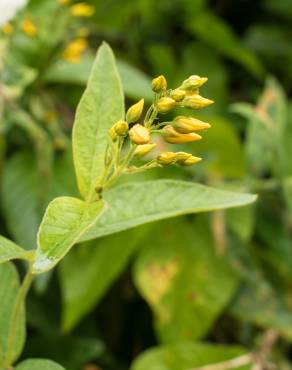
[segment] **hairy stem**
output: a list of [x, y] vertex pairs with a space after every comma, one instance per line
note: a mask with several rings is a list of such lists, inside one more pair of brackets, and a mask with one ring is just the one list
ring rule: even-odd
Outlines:
[[31, 271], [31, 264], [24, 278], [21, 286], [18, 292], [13, 310], [11, 317], [9, 328], [6, 353], [4, 364], [5, 368], [9, 368], [12, 364], [11, 363], [13, 359], [13, 355], [19, 322], [22, 306], [24, 304], [25, 300], [33, 279], [33, 275]]

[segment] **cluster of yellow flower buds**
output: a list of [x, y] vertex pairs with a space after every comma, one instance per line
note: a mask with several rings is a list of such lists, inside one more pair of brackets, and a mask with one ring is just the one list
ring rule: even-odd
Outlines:
[[154, 92], [160, 94], [159, 98], [156, 103], [156, 108], [159, 113], [166, 113], [176, 107], [184, 107], [194, 109], [198, 109], [206, 107], [214, 103], [212, 100], [202, 97], [199, 93], [199, 88], [208, 81], [206, 77], [201, 77], [196, 75], [192, 75], [181, 84], [181, 86], [173, 90], [167, 91], [167, 84], [166, 80], [163, 75], [156, 78], [152, 81], [152, 88]]
[[[164, 151], [152, 156], [148, 163], [140, 167], [129, 166], [132, 159], [144, 157], [156, 148], [157, 150], [157, 144], [152, 141], [152, 134], [159, 134], [168, 144], [179, 144], [197, 141], [203, 138], [196, 132], [211, 128], [210, 124], [190, 116], [177, 116], [172, 121], [162, 122], [156, 122], [160, 113], [164, 114], [177, 107], [185, 107], [193, 109], [197, 109], [206, 107], [214, 102], [199, 95], [199, 89], [207, 80], [207, 78], [194, 75], [185, 80], [178, 88], [172, 90], [167, 88], [167, 82], [164, 76], [161, 75], [152, 80], [152, 89], [155, 94], [153, 103], [143, 118], [144, 99], [142, 99], [128, 109], [124, 120], [120, 120], [113, 125], [109, 131], [109, 135], [112, 141], [111, 147], [113, 151], [109, 158], [116, 158], [117, 163], [112, 166], [114, 175], [118, 169], [131, 173], [155, 167], [171, 165], [190, 166], [200, 162], [201, 158], [197, 157], [185, 152], [180, 152]], [[127, 142], [127, 138], [130, 143], [128, 147], [128, 151], [124, 157], [121, 152], [123, 144]]]

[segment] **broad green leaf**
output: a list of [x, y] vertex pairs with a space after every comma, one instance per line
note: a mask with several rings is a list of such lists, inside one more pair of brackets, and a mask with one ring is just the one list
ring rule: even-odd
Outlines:
[[70, 197], [60, 197], [55, 199], [49, 204], [38, 232], [38, 247], [36, 252], [36, 256], [33, 268], [33, 273], [41, 273], [49, 270], [55, 266], [64, 256], [74, 244], [76, 244], [89, 227], [92, 226], [101, 215], [105, 206], [102, 200], [91, 203], [87, 203], [76, 198]]
[[[57, 61], [48, 68], [44, 77], [46, 82], [71, 84], [86, 85], [90, 74], [90, 71], [94, 61], [94, 56], [91, 54], [87, 54], [77, 63], [71, 63], [61, 59]], [[124, 91], [126, 96], [133, 99], [139, 99], [144, 98], [145, 100], [151, 102], [153, 95], [151, 88], [151, 79], [143, 72], [126, 62], [121, 60], [117, 60], [117, 68], [120, 75]]]
[[29, 259], [31, 253], [23, 249], [8, 239], [0, 235], [0, 263], [6, 262], [13, 259]]
[[119, 186], [104, 194], [104, 197], [108, 204], [108, 208], [95, 225], [84, 234], [81, 239], [83, 241], [92, 239], [124, 230], [146, 223], [163, 219], [191, 213], [204, 212], [250, 204], [256, 200], [256, 195], [236, 193], [217, 189], [202, 185], [188, 182], [171, 180], [158, 180], [143, 182], [131, 183]]
[[62, 366], [50, 360], [42, 359], [29, 359], [22, 362], [16, 366], [15, 370], [65, 370]]
[[[60, 278], [63, 306], [63, 329], [67, 331], [72, 329], [101, 299], [107, 290], [123, 269], [133, 254], [140, 245], [141, 240], [150, 227], [149, 226], [134, 230], [129, 230], [119, 234], [106, 237], [96, 241], [87, 242], [73, 249], [67, 257], [62, 262], [60, 266]], [[86, 266], [86, 268], [80, 274], [80, 266]]]
[[151, 232], [138, 256], [134, 267], [134, 277], [137, 288], [150, 306], [154, 314], [156, 328], [161, 341], [165, 343], [174, 343], [186, 340], [195, 340], [205, 335], [214, 321], [222, 311], [231, 298], [237, 285], [238, 279], [235, 273], [231, 269], [226, 260], [226, 256], [221, 256], [216, 255], [215, 245], [206, 222], [201, 218], [194, 224], [189, 224], [181, 220], [177, 220], [160, 224], [155, 230]]
[[121, 84], [117, 70], [113, 53], [108, 45], [104, 43], [99, 49], [88, 82], [86, 89], [77, 109], [75, 121], [73, 129], [73, 155], [78, 185], [81, 194], [84, 198], [89, 199], [94, 195], [96, 186], [103, 176], [105, 154], [108, 140], [108, 130], [115, 122], [123, 118], [124, 114], [124, 99]]
[[[8, 334], [10, 328], [11, 322], [12, 317], [17, 295], [19, 291], [19, 280], [17, 272], [13, 264], [9, 262], [4, 264], [0, 264], [0, 336], [0, 368], [2, 367], [4, 359], [7, 354]], [[17, 330], [17, 334], [15, 340], [15, 345], [13, 349], [13, 353], [9, 353], [9, 357], [13, 362], [17, 359], [21, 352], [24, 344], [25, 338], [25, 320], [24, 309], [23, 307], [18, 324]]]
[[[213, 364], [213, 365], [222, 363], [226, 361], [241, 357], [247, 354], [246, 350], [240, 347], [219, 345], [197, 342], [183, 342], [172, 345], [162, 346], [153, 348], [146, 351], [136, 359], [130, 370], [191, 370], [189, 369], [195, 370], [197, 368]], [[250, 362], [247, 355], [245, 356], [246, 362], [245, 366], [236, 367], [236, 370], [250, 370], [251, 368]], [[235, 370], [235, 367], [224, 367], [222, 366], [215, 369], [226, 369]]]

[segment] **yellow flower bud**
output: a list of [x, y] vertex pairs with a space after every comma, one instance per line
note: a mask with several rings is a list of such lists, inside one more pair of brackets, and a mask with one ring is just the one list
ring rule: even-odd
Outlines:
[[72, 15], [76, 17], [89, 17], [93, 15], [94, 13], [94, 7], [90, 5], [83, 2], [79, 2], [81, 3], [77, 3], [71, 6], [70, 10]]
[[110, 128], [108, 132], [109, 134], [109, 135], [113, 141], [116, 141], [118, 137], [118, 136], [115, 130], [114, 126]]
[[186, 91], [182, 90], [178, 88], [178, 89], [173, 90], [170, 94], [171, 98], [177, 102], [178, 102], [182, 101], [185, 97], [186, 95]]
[[196, 141], [200, 140], [203, 138], [201, 136], [195, 133], [183, 134], [177, 132], [171, 125], [166, 125], [161, 131], [165, 141], [172, 144], [178, 144]]
[[185, 162], [185, 161], [191, 157], [192, 157], [192, 154], [184, 152], [177, 152], [176, 154], [175, 161], [176, 163], [181, 164]]
[[180, 163], [181, 165], [186, 166], [191, 166], [201, 161], [202, 159], [203, 158], [192, 156], [191, 156], [182, 163]]
[[166, 89], [167, 87], [167, 82], [164, 76], [162, 75], [160, 75], [152, 80], [152, 90], [157, 93], [161, 92], [161, 91]]
[[172, 152], [163, 152], [159, 154], [157, 158], [157, 163], [161, 165], [169, 165], [175, 163], [175, 161], [176, 153]]
[[179, 116], [174, 119], [172, 125], [177, 132], [184, 134], [190, 133], [196, 131], [210, 128], [211, 126], [210, 124], [197, 119], [192, 117]]
[[136, 124], [129, 130], [130, 140], [135, 144], [140, 145], [144, 144], [148, 144], [150, 140], [150, 134], [148, 129], [140, 124]]
[[176, 105], [176, 104], [175, 100], [169, 97], [161, 97], [156, 104], [156, 109], [157, 107], [158, 112], [163, 113], [165, 113], [169, 111], [175, 107]]
[[195, 95], [189, 96], [184, 99], [182, 103], [184, 107], [195, 109], [198, 109], [206, 107], [214, 103], [215, 102], [211, 100], [203, 97], [197, 94]]
[[126, 119], [128, 123], [132, 123], [138, 121], [142, 114], [144, 105], [144, 99], [141, 99], [139, 102], [131, 106], [128, 110], [126, 114]]
[[6, 35], [10, 35], [12, 34], [14, 29], [13, 28], [12, 24], [9, 22], [8, 22], [4, 25], [3, 25], [2, 29], [1, 29], [4, 34]]
[[125, 121], [119, 120], [121, 121], [116, 122], [114, 126], [113, 126], [115, 131], [118, 136], [123, 136], [127, 135], [129, 128], [128, 123]]
[[138, 157], [142, 157], [146, 155], [152, 151], [156, 146], [156, 144], [154, 143], [150, 144], [148, 144], [138, 145], [135, 150], [134, 155]]
[[26, 19], [22, 21], [21, 27], [22, 31], [28, 35], [28, 36], [32, 37], [36, 36], [37, 32], [37, 29], [35, 25], [31, 20], [27, 19]]
[[180, 85], [180, 89], [187, 90], [195, 90], [197, 89], [207, 82], [208, 78], [204, 77], [201, 77], [197, 75], [193, 75], [188, 78], [189, 79], [184, 80], [181, 86]]

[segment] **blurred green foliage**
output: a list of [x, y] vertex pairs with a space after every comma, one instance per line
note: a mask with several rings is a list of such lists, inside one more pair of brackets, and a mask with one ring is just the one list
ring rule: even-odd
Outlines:
[[[225, 189], [244, 190], [260, 194], [256, 205], [225, 211], [218, 211], [202, 216], [189, 216], [139, 227], [93, 241], [86, 241], [72, 250], [54, 273], [50, 272], [37, 280], [29, 297], [27, 309], [29, 331], [23, 357], [49, 357], [69, 370], [119, 369], [186, 370], [222, 362], [250, 353], [263, 369], [267, 362], [275, 363], [275, 369], [291, 370], [292, 308], [291, 282], [292, 272], [292, 114], [291, 90], [292, 86], [292, 5], [290, 0], [245, 1], [217, 0], [96, 0], [88, 1], [95, 9], [94, 16], [87, 18], [71, 17], [68, 5], [62, 5], [56, 0], [31, 0], [28, 5], [12, 22], [13, 31], [0, 33], [0, 116], [1, 232], [27, 248], [35, 247], [37, 229], [48, 201], [58, 194], [75, 195], [77, 191], [72, 172], [69, 138], [76, 106], [87, 80], [97, 46], [105, 39], [115, 51], [128, 105], [144, 96], [147, 103], [151, 100], [150, 80], [154, 75], [165, 74], [170, 86], [175, 86], [188, 75], [197, 74], [210, 77], [202, 92], [217, 102], [200, 115], [213, 125], [202, 142], [185, 146], [204, 158], [198, 166], [185, 169], [166, 168], [163, 175], [170, 179], [185, 179], [219, 186]], [[78, 56], [77, 63], [64, 59], [64, 52], [72, 40], [87, 38], [88, 46]], [[16, 278], [14, 268], [0, 266], [0, 285], [4, 285], [9, 274]], [[29, 19], [37, 28], [33, 37], [23, 31], [23, 19]], [[0, 307], [0, 325], [4, 325], [8, 313], [4, 301]], [[23, 369], [45, 368], [46, 364], [23, 364], [16, 368]], [[137, 179], [155, 179], [158, 173], [154, 170], [146, 175], [136, 175]], [[253, 369], [250, 361], [237, 369]], [[21, 273], [24, 267], [19, 263], [17, 267]]]

